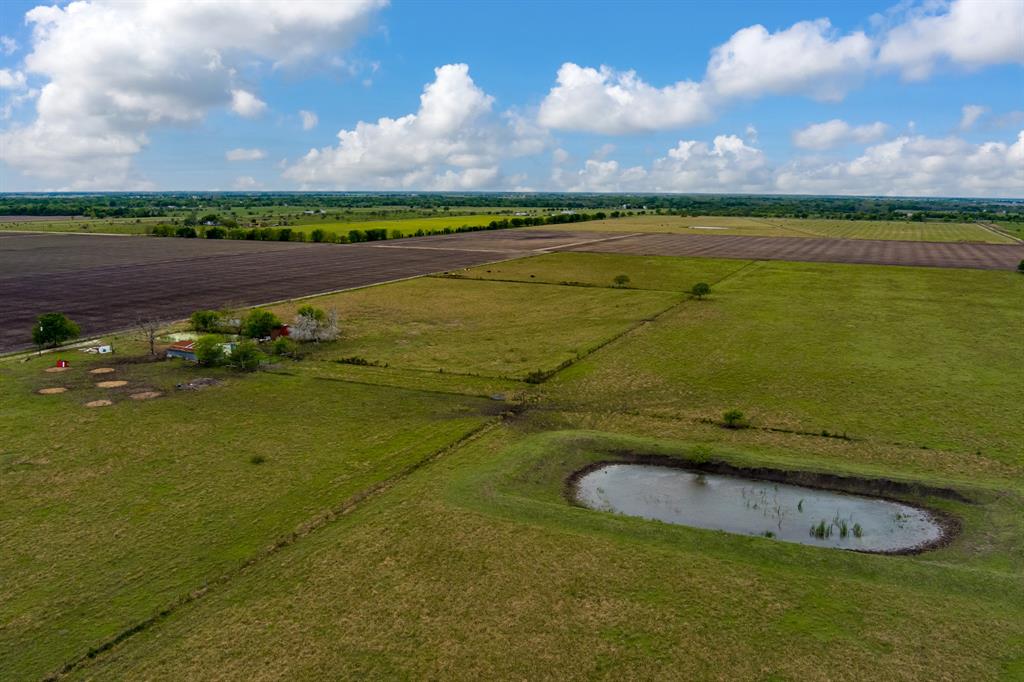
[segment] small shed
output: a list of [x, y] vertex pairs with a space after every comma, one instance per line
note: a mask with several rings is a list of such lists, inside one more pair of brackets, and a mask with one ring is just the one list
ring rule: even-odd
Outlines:
[[195, 340], [183, 340], [174, 343], [166, 349], [166, 358], [181, 358], [193, 362], [197, 362], [197, 357], [195, 353]]
[[290, 330], [289, 325], [285, 324], [271, 330], [270, 335], [270, 340], [275, 340], [280, 337], [286, 337], [290, 336]]
[[68, 362], [68, 361], [62, 359], [58, 359], [56, 363], [56, 367], [61, 368], [66, 368], [70, 366]]

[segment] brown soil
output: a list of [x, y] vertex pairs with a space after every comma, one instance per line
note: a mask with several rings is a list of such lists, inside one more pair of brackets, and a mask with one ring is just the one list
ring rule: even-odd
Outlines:
[[85, 407], [94, 408], [108, 406], [113, 404], [111, 400], [99, 399], [101, 400], [96, 400], [85, 403]]
[[47, 395], [58, 394], [66, 392], [68, 389], [65, 387], [51, 387], [49, 388], [43, 388], [38, 390], [38, 394]]
[[102, 381], [97, 383], [96, 386], [100, 388], [115, 388], [124, 386], [128, 384], [128, 382], [124, 380], [114, 380], [110, 381]]
[[115, 371], [115, 369], [110, 367], [101, 367], [90, 370], [89, 374], [95, 374], [93, 375], [102, 374], [106, 374], [111, 373]]
[[46, 369], [45, 372], [50, 373], [57, 373], [67, 371], [71, 369], [71, 367], [67, 366], [65, 367], [51, 367]]
[[158, 391], [146, 391], [142, 392], [136, 393], [130, 395], [130, 398], [134, 400], [146, 400], [156, 398], [162, 395], [162, 393]]

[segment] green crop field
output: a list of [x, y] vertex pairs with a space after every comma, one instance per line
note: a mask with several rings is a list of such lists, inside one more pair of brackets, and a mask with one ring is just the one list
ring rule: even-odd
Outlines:
[[[169, 362], [127, 362], [142, 352], [137, 342], [119, 338], [114, 362], [70, 350], [71, 370], [48, 374], [55, 356], [0, 360], [0, 679], [36, 679], [61, 672], [82, 679], [852, 679], [1019, 679], [1024, 672], [1024, 464], [1020, 449], [1024, 391], [1019, 359], [1024, 353], [1024, 277], [1012, 272], [557, 253], [305, 300], [340, 313], [342, 337], [248, 375]], [[586, 465], [635, 455], [874, 478], [955, 489], [959, 497], [895, 487], [890, 495], [952, 514], [962, 528], [948, 545], [916, 556], [870, 555], [666, 524], [580, 508], [565, 499], [567, 477]], [[717, 422], [731, 407], [745, 411], [751, 428], [725, 429]], [[199, 392], [174, 388], [201, 375], [221, 382]], [[707, 300], [693, 300], [684, 293], [699, 280], [713, 285]], [[164, 395], [136, 402], [128, 395], [145, 387]], [[120, 389], [94, 386], [108, 377], [129, 382]], [[117, 371], [96, 376], [87, 371], [103, 363]], [[37, 390], [58, 385], [68, 392], [41, 396]], [[115, 404], [91, 409], [84, 403], [106, 398]], [[287, 320], [298, 304], [274, 307]]]
[[686, 234], [726, 234], [730, 235], [895, 240], [953, 242], [1012, 243], [1013, 239], [975, 224], [933, 222], [846, 220], [779, 218], [727, 217], [706, 216], [696, 217], [644, 215], [617, 219], [529, 229], [560, 229], [623, 232]]
[[493, 221], [512, 217], [508, 214], [503, 215], [493, 214], [457, 215], [423, 218], [409, 218], [392, 220], [386, 219], [346, 222], [335, 222], [325, 221], [294, 225], [293, 228], [308, 233], [315, 229], [321, 229], [347, 235], [349, 230], [386, 229], [389, 234], [393, 231], [398, 231], [407, 237], [419, 230], [429, 231], [466, 226], [485, 226]]

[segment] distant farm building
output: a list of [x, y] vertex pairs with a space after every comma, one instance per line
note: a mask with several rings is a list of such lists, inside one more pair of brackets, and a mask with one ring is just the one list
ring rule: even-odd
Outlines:
[[195, 352], [195, 340], [182, 340], [174, 343], [166, 349], [166, 358], [179, 358], [193, 362], [197, 362], [197, 358]]

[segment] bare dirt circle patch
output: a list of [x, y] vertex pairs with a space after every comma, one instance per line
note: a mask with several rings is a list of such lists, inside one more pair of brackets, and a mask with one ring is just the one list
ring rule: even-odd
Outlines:
[[102, 381], [97, 383], [96, 386], [100, 388], [115, 388], [124, 386], [128, 384], [128, 382], [124, 380], [113, 380], [109, 381]]
[[47, 395], [58, 394], [66, 392], [68, 389], [65, 387], [50, 387], [48, 388], [43, 388], [38, 390], [38, 394]]
[[56, 366], [45, 369], [45, 372], [50, 373], [57, 373], [67, 371], [72, 368], [69, 366]]
[[99, 399], [101, 400], [96, 400], [85, 403], [85, 406], [89, 408], [93, 408], [109, 406], [113, 404], [111, 400]]
[[95, 375], [112, 373], [116, 370], [114, 368], [106, 367], [101, 367], [93, 369], [88, 373]]
[[130, 395], [130, 398], [134, 400], [147, 400], [159, 397], [163, 394], [158, 391], [145, 391], [136, 393]]

